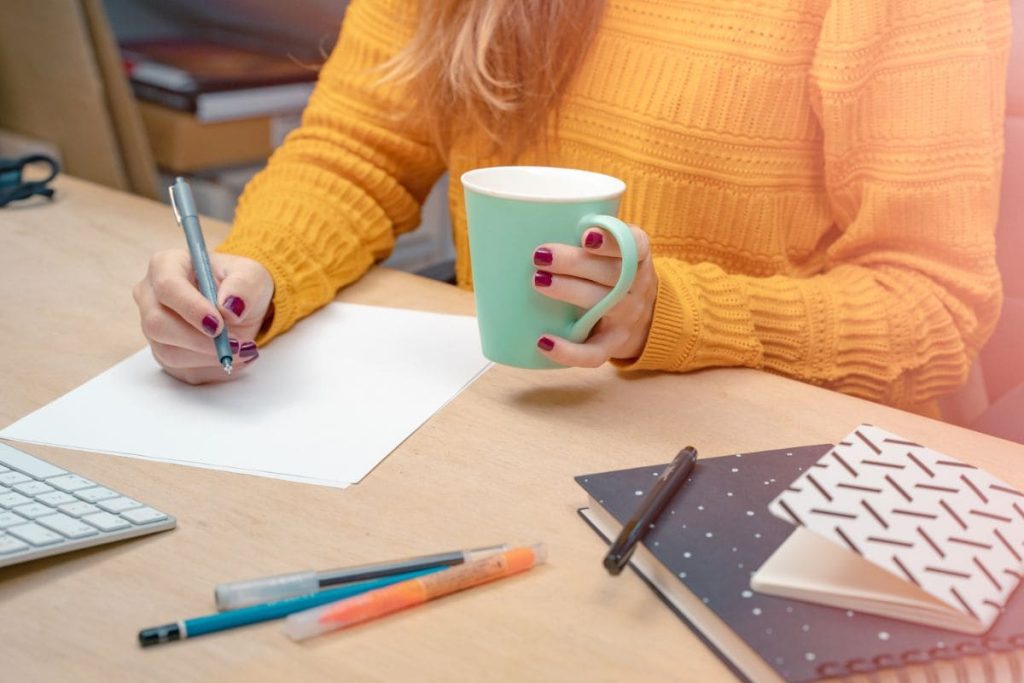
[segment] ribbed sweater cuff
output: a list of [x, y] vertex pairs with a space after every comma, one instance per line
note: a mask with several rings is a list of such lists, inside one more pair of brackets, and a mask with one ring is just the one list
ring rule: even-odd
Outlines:
[[721, 268], [708, 264], [693, 265], [670, 258], [654, 259], [659, 282], [652, 325], [643, 353], [635, 361], [615, 361], [618, 367], [628, 370], [658, 370], [683, 371], [712, 366], [758, 366], [761, 358], [761, 348], [753, 333], [753, 325], [747, 303], [747, 297], [740, 281], [726, 274]]
[[[275, 287], [273, 298], [274, 315], [271, 325], [260, 334], [256, 341], [262, 345], [292, 327], [298, 320], [331, 301], [339, 288], [358, 279], [372, 264], [372, 257], [360, 247], [354, 235], [340, 235], [326, 229], [320, 216], [299, 203], [286, 200], [264, 200], [247, 208], [247, 213], [260, 215], [258, 219], [239, 218], [233, 230], [216, 251], [252, 258], [265, 266], [272, 276]], [[340, 272], [332, 272], [330, 279], [320, 263], [310, 255], [297, 234], [289, 226], [311, 227], [310, 234], [335, 234], [338, 243], [331, 245], [332, 262], [344, 264]]]
[[[834, 322], [827, 313], [832, 309], [827, 290], [817, 287], [808, 286], [806, 282], [795, 278], [778, 276], [765, 278], [746, 278], [749, 308], [756, 332], [763, 349], [762, 368], [800, 378], [814, 377], [825, 378], [831, 373], [834, 360]], [[808, 311], [815, 311], [819, 314], [808, 316]]]

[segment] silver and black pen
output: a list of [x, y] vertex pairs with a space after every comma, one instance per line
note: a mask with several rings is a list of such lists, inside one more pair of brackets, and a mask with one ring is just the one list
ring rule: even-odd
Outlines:
[[[217, 303], [216, 283], [213, 275], [199, 221], [198, 214], [190, 187], [183, 177], [177, 177], [173, 185], [169, 187], [171, 205], [178, 223], [183, 229], [199, 289], [205, 297], [216, 307]], [[214, 339], [215, 348], [220, 362], [227, 374], [232, 374], [233, 360], [226, 324], [221, 331]]]
[[501, 545], [460, 550], [325, 571], [306, 571], [219, 584], [215, 590], [215, 598], [218, 609], [229, 610], [311, 594], [338, 586], [436, 568], [454, 566], [506, 551], [509, 546]]

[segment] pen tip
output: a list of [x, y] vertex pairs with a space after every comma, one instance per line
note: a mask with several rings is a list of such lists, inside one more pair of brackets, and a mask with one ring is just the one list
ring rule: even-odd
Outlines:
[[224, 372], [225, 370], [226, 374], [230, 376], [232, 374], [233, 366], [231, 362], [226, 360], [223, 364]]
[[604, 557], [603, 564], [610, 575], [615, 576], [621, 573], [624, 565], [619, 555], [609, 554]]
[[143, 647], [179, 640], [183, 637], [183, 626], [179, 623], [173, 623], [145, 629], [139, 632], [138, 637], [139, 643]]

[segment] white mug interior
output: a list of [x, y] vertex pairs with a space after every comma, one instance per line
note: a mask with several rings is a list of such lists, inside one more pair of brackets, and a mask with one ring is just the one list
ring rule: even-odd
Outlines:
[[508, 199], [550, 203], [569, 202], [598, 201], [617, 198], [622, 195], [626, 187], [624, 181], [604, 174], [576, 169], [534, 166], [503, 166], [477, 169], [464, 173], [461, 178], [464, 187], [482, 195]]

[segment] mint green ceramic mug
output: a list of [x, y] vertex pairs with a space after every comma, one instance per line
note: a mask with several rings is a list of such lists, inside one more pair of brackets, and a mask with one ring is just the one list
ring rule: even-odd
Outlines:
[[[516, 367], [541, 369], [562, 367], [541, 354], [535, 345], [540, 336], [551, 333], [575, 342], [584, 342], [599, 319], [628, 293], [637, 271], [637, 247], [630, 228], [615, 216], [626, 184], [614, 177], [582, 170], [548, 167], [512, 166], [476, 169], [461, 175], [466, 201], [470, 250], [477, 314], [484, 356], [495, 362]], [[613, 290], [588, 311], [541, 295], [533, 287], [533, 251], [543, 243], [560, 243], [579, 246], [584, 231], [595, 226], [608, 231], [618, 243], [622, 257], [621, 275]]]

